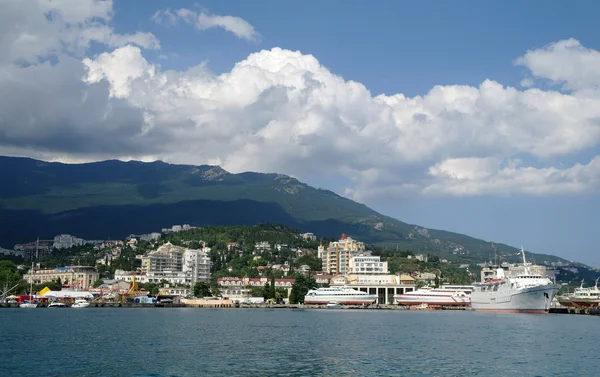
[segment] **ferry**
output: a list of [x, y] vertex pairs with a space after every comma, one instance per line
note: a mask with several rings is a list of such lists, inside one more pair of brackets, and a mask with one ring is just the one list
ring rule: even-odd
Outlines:
[[525, 251], [521, 249], [523, 259], [524, 273], [519, 274], [515, 277], [507, 276], [503, 268], [497, 268], [495, 276], [491, 279], [481, 283], [476, 283], [471, 294], [471, 305], [473, 310], [478, 311], [505, 312], [548, 313], [552, 301], [560, 287], [547, 277], [537, 274], [531, 272], [525, 259]]
[[440, 306], [467, 306], [470, 302], [470, 297], [462, 290], [457, 289], [439, 288], [424, 287], [415, 291], [407, 292], [403, 294], [397, 294], [395, 297], [396, 303], [403, 305], [417, 305]]
[[344, 286], [345, 287], [341, 287], [319, 288], [315, 290], [309, 290], [304, 299], [304, 304], [327, 304], [334, 301], [341, 305], [369, 305], [375, 303], [378, 297], [376, 295], [356, 290], [352, 288]]

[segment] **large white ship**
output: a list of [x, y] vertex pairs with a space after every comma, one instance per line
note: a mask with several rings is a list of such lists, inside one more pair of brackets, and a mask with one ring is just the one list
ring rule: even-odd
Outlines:
[[414, 291], [396, 295], [395, 298], [397, 303], [403, 305], [415, 305], [426, 304], [432, 306], [467, 306], [470, 302], [470, 298], [464, 291], [456, 289], [438, 288], [424, 287], [415, 291]]
[[525, 259], [525, 254], [523, 249], [521, 249], [523, 261], [524, 272], [514, 276], [507, 276], [504, 269], [498, 268], [493, 278], [481, 283], [476, 283], [471, 294], [471, 305], [474, 310], [479, 311], [527, 312], [530, 313], [548, 313], [550, 305], [560, 286], [554, 283], [547, 277], [531, 272]]
[[315, 290], [309, 290], [304, 300], [304, 304], [327, 304], [331, 302], [336, 302], [341, 305], [366, 305], [373, 304], [377, 299], [376, 295], [356, 290], [352, 288], [343, 286], [345, 287], [341, 287], [319, 288]]

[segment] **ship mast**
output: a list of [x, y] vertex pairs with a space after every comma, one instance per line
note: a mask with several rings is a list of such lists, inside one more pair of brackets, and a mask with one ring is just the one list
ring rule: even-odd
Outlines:
[[524, 269], [524, 270], [526, 274], [530, 274], [529, 268], [528, 268], [526, 260], [525, 253], [523, 246], [521, 246], [521, 252], [523, 261]]

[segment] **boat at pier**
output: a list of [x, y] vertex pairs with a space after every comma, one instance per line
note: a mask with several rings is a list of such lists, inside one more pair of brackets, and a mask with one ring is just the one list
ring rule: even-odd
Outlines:
[[74, 308], [86, 308], [90, 306], [90, 304], [87, 300], [83, 299], [76, 299], [74, 303], [71, 307]]
[[495, 272], [495, 276], [484, 282], [475, 284], [471, 296], [471, 305], [473, 310], [480, 311], [518, 312], [539, 313], [548, 313], [552, 301], [560, 287], [546, 276], [531, 272], [525, 258], [525, 253], [522, 247], [521, 251], [523, 262], [524, 272], [520, 273], [515, 276], [509, 276], [503, 268], [498, 267]]
[[598, 282], [600, 279], [597, 279], [594, 287], [588, 288], [583, 288], [584, 281], [582, 280], [580, 288], [575, 288], [574, 293], [568, 293], [563, 295], [557, 296], [557, 300], [561, 305], [571, 307], [583, 307], [596, 306], [600, 305], [600, 290], [598, 287]]
[[344, 286], [342, 287], [319, 288], [315, 290], [309, 290], [304, 300], [304, 304], [327, 304], [332, 301], [334, 301], [341, 305], [369, 305], [374, 303], [377, 299], [377, 295], [359, 291], [349, 287]]
[[397, 294], [395, 297], [396, 303], [409, 306], [425, 304], [431, 306], [466, 306], [470, 304], [470, 298], [463, 290], [442, 288], [423, 287], [415, 291], [407, 292], [403, 294]]
[[[33, 294], [33, 277], [30, 277], [30, 285], [29, 300], [26, 302], [21, 303], [19, 306], [21, 308], [37, 308], [37, 304], [35, 301]], [[31, 266], [30, 274], [33, 274], [33, 262]]]

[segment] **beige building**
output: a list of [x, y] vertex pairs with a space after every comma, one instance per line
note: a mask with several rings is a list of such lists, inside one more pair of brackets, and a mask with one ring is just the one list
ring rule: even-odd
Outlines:
[[355, 240], [342, 234], [342, 236], [339, 241], [331, 242], [326, 250], [322, 245], [318, 249], [318, 257], [322, 259], [323, 263], [322, 267], [323, 271], [328, 274], [341, 275], [349, 273], [350, 269], [350, 261], [352, 257], [366, 254], [366, 251], [364, 243]]
[[99, 274], [94, 267], [86, 266], [71, 266], [67, 267], [59, 267], [51, 269], [33, 269], [33, 275], [31, 270], [26, 274], [24, 275], [24, 279], [29, 283], [33, 277], [33, 284], [41, 284], [53, 281], [58, 281], [59, 279], [64, 287], [68, 287], [80, 289], [88, 289], [92, 287], [95, 281], [99, 279]]

